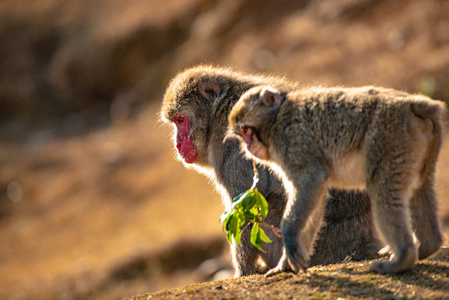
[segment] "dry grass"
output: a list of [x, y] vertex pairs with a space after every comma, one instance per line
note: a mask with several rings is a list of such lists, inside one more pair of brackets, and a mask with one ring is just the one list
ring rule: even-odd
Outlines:
[[421, 261], [416, 265], [413, 271], [401, 274], [385, 275], [374, 274], [368, 271], [369, 261], [348, 263], [325, 266], [316, 266], [309, 269], [304, 273], [296, 275], [284, 273], [268, 278], [259, 275], [192, 285], [134, 297], [129, 299], [135, 300], [158, 299], [302, 299], [358, 299], [362, 298], [371, 299], [449, 299], [449, 246], [431, 259]]

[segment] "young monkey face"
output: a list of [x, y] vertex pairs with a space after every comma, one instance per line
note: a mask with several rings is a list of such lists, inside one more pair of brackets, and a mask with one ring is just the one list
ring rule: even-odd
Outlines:
[[246, 144], [247, 150], [254, 156], [260, 159], [264, 160], [268, 160], [268, 150], [267, 148], [257, 137], [258, 134], [254, 134], [258, 131], [256, 131], [251, 127], [244, 125], [238, 129], [238, 133], [243, 139]]
[[262, 160], [270, 160], [268, 148], [263, 138], [264, 134], [269, 127], [276, 114], [279, 107], [284, 97], [279, 91], [271, 87], [265, 87], [259, 86], [251, 89], [244, 93], [239, 100], [234, 106], [229, 117], [229, 133], [240, 136], [246, 144], [246, 149], [254, 156]]

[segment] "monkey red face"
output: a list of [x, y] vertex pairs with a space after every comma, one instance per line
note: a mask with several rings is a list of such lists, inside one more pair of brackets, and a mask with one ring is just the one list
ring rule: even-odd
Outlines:
[[176, 147], [179, 153], [186, 163], [192, 164], [197, 160], [198, 156], [198, 152], [190, 133], [191, 128], [191, 124], [189, 119], [186, 115], [182, 114], [178, 114], [173, 118], [173, 122], [175, 123], [177, 131], [176, 143]]
[[268, 153], [267, 149], [263, 144], [257, 137], [257, 136], [254, 131], [250, 126], [243, 125], [243, 126], [239, 128], [238, 133], [244, 140], [247, 145], [247, 149], [251, 154], [260, 159], [264, 160], [268, 159]]

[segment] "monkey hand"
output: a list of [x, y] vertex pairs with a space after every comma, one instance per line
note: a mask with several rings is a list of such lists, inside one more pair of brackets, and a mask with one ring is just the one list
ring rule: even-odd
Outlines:
[[382, 257], [391, 257], [392, 253], [390, 246], [386, 245], [388, 246], [386, 246], [378, 251], [378, 255]]
[[265, 275], [265, 277], [271, 277], [280, 273], [285, 272], [293, 272], [289, 264], [286, 252], [285, 253], [285, 248], [283, 248], [283, 254], [277, 266], [274, 268], [268, 271]]
[[293, 264], [290, 260], [286, 251], [284, 247], [282, 258], [281, 256], [281, 258], [278, 264], [275, 268], [268, 271], [265, 275], [265, 277], [271, 277], [280, 273], [285, 272], [290, 272], [297, 273], [301, 270], [305, 272], [307, 268], [307, 264], [304, 259], [300, 260], [299, 259]]
[[288, 259], [288, 263], [290, 267], [293, 271], [294, 273], [298, 273], [301, 271], [306, 271], [308, 267], [308, 262], [307, 264], [308, 259], [307, 257], [300, 246], [299, 246], [297, 242], [291, 243], [289, 243], [285, 242], [285, 252]]

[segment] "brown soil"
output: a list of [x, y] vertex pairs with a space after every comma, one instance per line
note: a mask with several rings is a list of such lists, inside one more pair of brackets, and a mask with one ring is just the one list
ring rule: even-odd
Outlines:
[[368, 271], [369, 261], [348, 263], [324, 266], [318, 266], [308, 269], [306, 273], [295, 275], [288, 273], [284, 273], [268, 278], [258, 275], [185, 286], [180, 288], [165, 290], [157, 293], [147, 294], [130, 298], [128, 300], [165, 299], [306, 299], [358, 299], [362, 298], [371, 299], [449, 299], [449, 247], [447, 247], [432, 259], [422, 261], [417, 264], [413, 271], [402, 274], [386, 275], [375, 274]]

